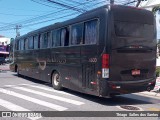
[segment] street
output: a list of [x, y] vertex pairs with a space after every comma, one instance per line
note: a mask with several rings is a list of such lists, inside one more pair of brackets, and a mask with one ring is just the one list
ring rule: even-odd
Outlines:
[[[75, 114], [74, 111], [132, 111], [160, 111], [160, 95], [156, 95], [146, 94], [150, 92], [148, 92], [129, 94], [125, 95], [117, 96], [113, 98], [102, 98], [94, 96], [84, 94], [72, 91], [67, 89], [63, 89], [62, 91], [58, 91], [54, 90], [50, 84], [29, 78], [25, 77], [18, 77], [15, 73], [11, 72], [6, 69], [0, 72], [0, 111], [34, 111], [73, 111], [73, 114]], [[153, 119], [157, 120], [160, 118], [154, 117], [140, 117], [135, 119]], [[104, 119], [101, 117], [89, 117], [84, 119], [90, 119], [97, 120]], [[115, 117], [111, 118], [110, 116], [110, 119], [124, 119], [124, 117], [118, 118], [119, 117]], [[43, 120], [45, 118], [44, 117], [40, 116], [38, 116], [40, 117], [35, 119]], [[64, 120], [68, 119], [67, 120], [71, 119], [71, 117], [63, 117]], [[75, 115], [74, 119], [82, 119], [83, 117], [80, 118]], [[29, 117], [27, 118], [23, 118], [23, 120], [26, 119], [34, 119], [33, 117]], [[53, 119], [50, 117], [45, 117], [47, 120], [49, 119]], [[55, 119], [61, 119], [59, 116], [54, 118]], [[4, 118], [7, 119], [15, 119], [17, 120], [17, 118]], [[128, 119], [134, 119], [134, 117], [130, 118], [125, 118]], [[0, 119], [5, 119], [1, 117]]]

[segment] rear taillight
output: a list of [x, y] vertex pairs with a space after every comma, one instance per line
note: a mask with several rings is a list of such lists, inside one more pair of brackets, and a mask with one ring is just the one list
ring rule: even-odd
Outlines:
[[102, 78], [109, 78], [109, 54], [103, 54], [102, 57]]

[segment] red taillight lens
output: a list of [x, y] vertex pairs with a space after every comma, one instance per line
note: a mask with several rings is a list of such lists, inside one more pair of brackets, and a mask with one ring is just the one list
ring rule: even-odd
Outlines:
[[103, 54], [102, 57], [102, 68], [109, 68], [109, 54]]
[[109, 54], [103, 54], [102, 57], [102, 78], [109, 78]]

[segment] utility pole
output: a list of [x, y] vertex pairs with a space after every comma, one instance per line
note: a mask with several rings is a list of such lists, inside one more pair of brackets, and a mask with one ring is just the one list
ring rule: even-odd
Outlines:
[[16, 33], [16, 37], [19, 37], [20, 35], [19, 28], [20, 30], [22, 26], [20, 25], [16, 25], [15, 27]]
[[114, 4], [114, 0], [110, 0], [110, 4]]

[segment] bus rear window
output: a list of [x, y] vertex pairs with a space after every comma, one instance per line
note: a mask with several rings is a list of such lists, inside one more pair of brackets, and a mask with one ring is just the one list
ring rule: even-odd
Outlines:
[[139, 23], [135, 23], [125, 22], [116, 21], [114, 24], [115, 32], [116, 36], [123, 37], [133, 37], [148, 38], [153, 37], [154, 33], [151, 31], [155, 31], [152, 29], [154, 29], [153, 25]]

